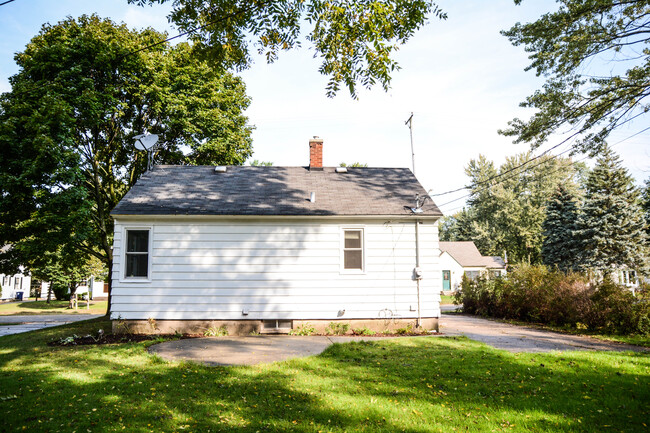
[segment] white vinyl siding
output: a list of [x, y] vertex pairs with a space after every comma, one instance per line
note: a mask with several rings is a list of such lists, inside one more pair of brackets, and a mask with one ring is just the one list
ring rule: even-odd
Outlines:
[[[415, 264], [415, 234], [413, 221], [387, 223], [375, 221], [351, 224], [323, 221], [265, 222], [210, 222], [187, 218], [178, 222], [140, 222], [151, 226], [150, 237], [151, 248], [149, 281], [145, 283], [122, 278], [125, 227], [142, 227], [133, 222], [122, 224], [117, 220], [115, 225], [112, 312], [113, 318], [132, 319], [208, 320], [351, 319], [388, 317], [417, 318], [417, 287], [412, 275]], [[424, 275], [421, 285], [422, 317], [438, 317], [441, 281], [438, 244], [437, 223], [427, 222], [420, 226], [421, 265]], [[343, 230], [363, 230], [363, 273], [342, 273]], [[341, 309], [346, 311], [342, 317], [336, 316]]]

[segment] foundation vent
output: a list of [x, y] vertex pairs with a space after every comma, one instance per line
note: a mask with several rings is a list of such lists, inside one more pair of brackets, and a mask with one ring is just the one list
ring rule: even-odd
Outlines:
[[277, 320], [262, 320], [262, 326], [260, 332], [264, 334], [288, 334], [292, 327], [292, 320]]

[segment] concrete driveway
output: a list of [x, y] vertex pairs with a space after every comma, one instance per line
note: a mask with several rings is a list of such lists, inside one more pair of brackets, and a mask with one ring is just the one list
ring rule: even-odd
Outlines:
[[485, 343], [496, 348], [516, 352], [542, 352], [580, 350], [605, 351], [648, 351], [648, 349], [631, 345], [607, 342], [589, 337], [563, 334], [522, 326], [508, 324], [467, 315], [453, 314], [443, 314], [440, 320], [441, 332], [447, 335], [464, 335], [471, 339]]
[[[178, 340], [150, 346], [149, 351], [171, 361], [190, 360], [210, 365], [251, 365], [261, 363], [266, 363], [319, 354], [333, 343], [364, 340], [381, 341], [385, 337], [311, 336], [274, 336], [213, 337]], [[646, 351], [646, 349], [635, 346], [605, 342], [588, 337], [574, 336], [501, 323], [465, 315], [446, 314], [441, 317], [441, 332], [445, 335], [464, 335], [472, 339], [483, 342], [497, 348], [514, 352], [539, 352], [581, 350], [616, 351]], [[414, 337], [417, 338], [438, 338], [433, 335], [429, 337]]]
[[[100, 314], [55, 314], [48, 315], [22, 315], [0, 316], [0, 337], [13, 334], [21, 333], [44, 328], [57, 326], [79, 321], [97, 318], [103, 316]], [[11, 323], [13, 325], [3, 326], [4, 323]]]

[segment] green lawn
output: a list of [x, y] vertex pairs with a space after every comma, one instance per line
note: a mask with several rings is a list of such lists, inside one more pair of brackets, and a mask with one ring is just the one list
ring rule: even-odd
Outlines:
[[107, 309], [107, 301], [91, 301], [90, 309], [86, 309], [86, 301], [78, 301], [78, 309], [68, 309], [69, 301], [51, 301], [49, 304], [45, 301], [27, 301], [29, 302], [9, 303], [0, 304], [0, 316], [5, 315], [18, 315], [41, 314], [105, 314]]
[[454, 296], [452, 295], [441, 295], [441, 305], [447, 305], [454, 304]]
[[495, 320], [499, 320], [504, 322], [518, 325], [531, 327], [563, 333], [577, 335], [587, 336], [606, 341], [610, 341], [641, 346], [650, 347], [650, 335], [624, 335], [598, 334], [597, 332], [589, 330], [555, 326], [537, 323], [532, 323], [514, 320], [492, 319]]
[[650, 418], [650, 360], [649, 354], [568, 352], [552, 354], [517, 354], [496, 350], [464, 338], [408, 338], [335, 345], [319, 356], [250, 367], [207, 367], [191, 363], [169, 363], [146, 353], [144, 343], [54, 348], [44, 345], [48, 340], [110, 328], [107, 321], [98, 320], [0, 338], [0, 408], [3, 431], [150, 432], [285, 432], [434, 432], [473, 431], [544, 432], [647, 431]]

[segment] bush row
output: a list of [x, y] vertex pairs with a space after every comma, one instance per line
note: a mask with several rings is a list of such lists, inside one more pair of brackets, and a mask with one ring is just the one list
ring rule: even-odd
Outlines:
[[647, 290], [640, 290], [635, 297], [626, 287], [616, 284], [607, 278], [595, 283], [586, 276], [578, 273], [565, 273], [558, 270], [551, 270], [543, 266], [522, 265], [509, 270], [507, 276], [489, 279], [482, 277], [475, 280], [464, 278], [460, 290], [456, 295], [456, 301], [463, 304], [464, 311], [471, 314], [567, 327], [582, 328], [605, 333], [650, 335], [650, 300], [647, 295]]

